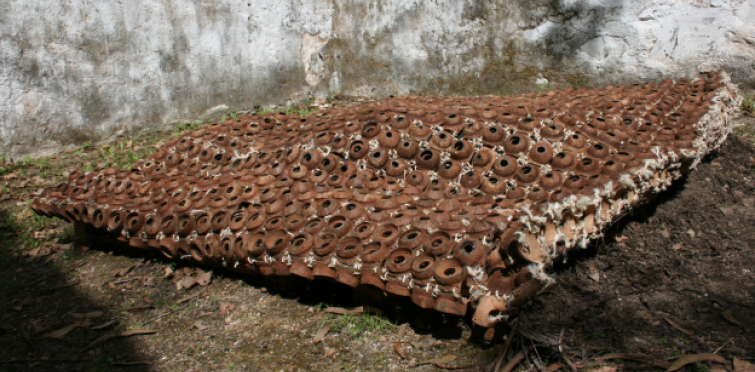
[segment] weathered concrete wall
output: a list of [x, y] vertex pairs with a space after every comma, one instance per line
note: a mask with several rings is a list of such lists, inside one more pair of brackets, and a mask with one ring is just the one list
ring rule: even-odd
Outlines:
[[731, 71], [736, 82], [751, 84], [755, 79], [755, 0], [434, 0], [244, 0], [133, 0], [127, 3], [96, 0], [71, 0], [66, 2], [0, 0], [0, 151], [14, 155], [46, 153], [67, 144], [103, 136], [130, 126], [156, 126], [178, 120], [200, 118], [215, 107], [245, 108], [256, 102], [273, 103], [335, 93], [384, 95], [409, 93], [458, 94], [501, 94], [534, 90], [537, 76], [549, 79], [557, 87], [631, 82], [686, 75], [722, 68]]

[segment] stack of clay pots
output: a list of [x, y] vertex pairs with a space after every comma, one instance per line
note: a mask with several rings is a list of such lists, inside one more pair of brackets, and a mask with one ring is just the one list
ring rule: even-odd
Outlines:
[[[508, 303], [525, 288], [538, 288], [543, 279], [538, 265], [595, 234], [637, 200], [678, 176], [679, 164], [696, 155], [702, 119], [716, 110], [714, 99], [727, 85], [723, 75], [711, 74], [702, 79], [594, 89], [572, 89], [507, 97], [395, 97], [359, 106], [320, 111], [306, 118], [282, 113], [250, 116], [202, 126], [168, 142], [148, 159], [125, 171], [114, 168], [72, 174], [67, 182], [45, 192], [31, 205], [38, 213], [84, 223], [99, 234], [141, 249], [153, 249], [173, 259], [186, 259], [248, 273], [334, 280], [353, 287], [365, 285], [410, 298], [419, 306], [463, 316], [471, 303], [491, 307], [489, 298]], [[500, 319], [490, 311], [474, 321], [487, 326]]]

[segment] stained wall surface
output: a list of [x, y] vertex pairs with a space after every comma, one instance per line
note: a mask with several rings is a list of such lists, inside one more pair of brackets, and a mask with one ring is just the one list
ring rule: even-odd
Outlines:
[[291, 101], [338, 93], [383, 96], [390, 94], [421, 93], [449, 95], [508, 94], [535, 90], [538, 77], [548, 79], [555, 88], [628, 83], [689, 75], [723, 68], [731, 73], [735, 83], [752, 84], [755, 80], [755, 0], [495, 0], [381, 0], [246, 0], [135, 0], [127, 2], [72, 0], [64, 2], [1, 0], [0, 11], [0, 152], [13, 156], [42, 155], [69, 144], [101, 138], [130, 126], [157, 126], [180, 120], [194, 120], [215, 111]]

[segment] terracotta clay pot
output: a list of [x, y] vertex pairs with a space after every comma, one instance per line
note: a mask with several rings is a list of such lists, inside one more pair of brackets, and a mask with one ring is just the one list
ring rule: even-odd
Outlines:
[[412, 263], [411, 270], [413, 276], [417, 279], [423, 280], [432, 277], [434, 272], [437, 265], [438, 260], [436, 256], [430, 253], [424, 253], [414, 259]]
[[439, 262], [435, 268], [434, 273], [435, 278], [439, 284], [446, 285], [451, 285], [462, 282], [467, 276], [467, 271], [457, 259], [446, 259]]

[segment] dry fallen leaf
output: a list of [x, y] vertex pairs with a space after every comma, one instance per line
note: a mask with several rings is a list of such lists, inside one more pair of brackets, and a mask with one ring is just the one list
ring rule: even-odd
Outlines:
[[551, 365], [546, 368], [546, 371], [557, 371], [563, 368], [564, 366], [564, 364], [559, 362]]
[[735, 358], [734, 358], [733, 362], [734, 372], [755, 372], [755, 364], [742, 360]]
[[129, 307], [126, 311], [132, 311], [148, 309], [154, 308], [154, 305], [150, 304], [143, 304], [141, 305]]
[[629, 239], [628, 237], [624, 236], [619, 236], [614, 239], [618, 242], [622, 242]]
[[36, 257], [41, 249], [42, 248], [38, 248], [34, 249], [25, 252], [21, 255], [32, 257]]
[[613, 366], [609, 366], [605, 365], [607, 366], [602, 366], [599, 368], [592, 371], [594, 372], [615, 372], [617, 371], [617, 367]]
[[100, 330], [111, 326], [117, 323], [119, 321], [115, 320], [112, 320], [105, 323], [95, 326], [91, 327], [92, 330]]
[[17, 311], [21, 311], [26, 302], [23, 299], [19, 301], [19, 305], [17, 306], [11, 307], [12, 310]]
[[206, 324], [200, 321], [196, 321], [193, 325], [193, 326], [201, 331], [205, 330], [209, 328]]
[[155, 284], [155, 278], [146, 276], [142, 276], [139, 280], [139, 285], [146, 286], [154, 286]]
[[68, 313], [70, 316], [76, 319], [88, 319], [101, 317], [101, 316], [105, 314], [101, 311], [92, 311], [94, 312], [83, 313], [85, 314], [72, 313]]
[[195, 277], [187, 276], [180, 282], [180, 286], [186, 289], [189, 289], [197, 283], [197, 278]]
[[336, 352], [336, 349], [332, 348], [326, 348], [325, 351], [325, 357], [329, 357], [333, 356]]
[[408, 326], [408, 323], [404, 323], [399, 327], [398, 334], [397, 338], [399, 341], [403, 339], [405, 333]]
[[89, 344], [88, 347], [89, 348], [93, 347], [96, 344], [113, 338], [116, 337], [114, 334], [110, 333], [108, 333], [96, 339]]
[[591, 272], [587, 274], [593, 281], [598, 282], [599, 282], [600, 278], [600, 276], [599, 272]]
[[220, 304], [219, 310], [219, 314], [220, 316], [224, 316], [228, 314], [235, 309], [235, 305], [231, 305], [231, 304], [227, 302], [224, 302]]
[[701, 361], [711, 361], [722, 364], [726, 364], [726, 360], [722, 357], [718, 355], [706, 353], [707, 354], [696, 354], [686, 355], [676, 360], [667, 370], [667, 372], [671, 372], [676, 371], [689, 364], [694, 363]]
[[682, 248], [683, 247], [683, 243], [678, 243], [672, 246], [672, 250], [678, 250]]
[[108, 286], [110, 290], [116, 290], [117, 288], [112, 282], [108, 282]]
[[722, 316], [728, 321], [732, 323], [737, 325], [741, 325], [741, 323], [736, 319], [734, 317], [732, 313], [732, 312], [734, 308], [733, 307], [721, 313]]
[[694, 334], [691, 332], [682, 328], [674, 322], [667, 317], [663, 317], [666, 321], [668, 323], [673, 327], [680, 331], [681, 332], [689, 336], [693, 336]]
[[165, 271], [164, 278], [169, 279], [173, 277], [174, 273], [174, 272], [171, 268], [167, 267], [166, 266]]
[[432, 364], [440, 368], [444, 368], [446, 363], [448, 363], [458, 359], [460, 357], [453, 355], [448, 355], [441, 357], [419, 362], [413, 363], [408, 364], [413, 367], [416, 366], [428, 364]]
[[82, 321], [78, 321], [74, 323], [65, 327], [59, 329], [48, 333], [42, 336], [42, 338], [60, 338], [62, 337], [74, 329], [82, 325]]
[[65, 288], [73, 286], [79, 283], [80, 283], [81, 279], [77, 278], [72, 281], [68, 283], [60, 284], [51, 289], [52, 290], [56, 290]]
[[131, 330], [129, 331], [125, 331], [120, 333], [119, 336], [122, 337], [126, 337], [135, 335], [139, 335], [154, 334], [158, 332], [155, 330]]
[[133, 361], [131, 362], [113, 362], [111, 363], [112, 365], [123, 366], [144, 365], [152, 365], [156, 362], [150, 361]]
[[132, 270], [135, 266], [136, 265], [132, 265], [122, 268], [115, 269], [110, 272], [111, 276], [116, 277], [120, 276], [122, 277], [124, 276]]
[[403, 342], [395, 342], [394, 345], [394, 349], [399, 356], [403, 359], [406, 359], [406, 357], [405, 353], [403, 349]]
[[329, 307], [323, 310], [324, 312], [337, 314], [344, 315], [351, 315], [369, 313], [378, 314], [378, 315], [382, 314], [382, 310], [368, 306], [362, 307], [345, 308], [337, 307]]
[[322, 341], [329, 331], [330, 327], [326, 325], [320, 328], [317, 332], [313, 339], [313, 343], [316, 344]]
[[204, 286], [208, 285], [211, 281], [212, 271], [204, 272], [204, 273], [199, 270], [198, 270], [201, 274], [197, 276], [196, 283], [200, 285], [200, 286]]

